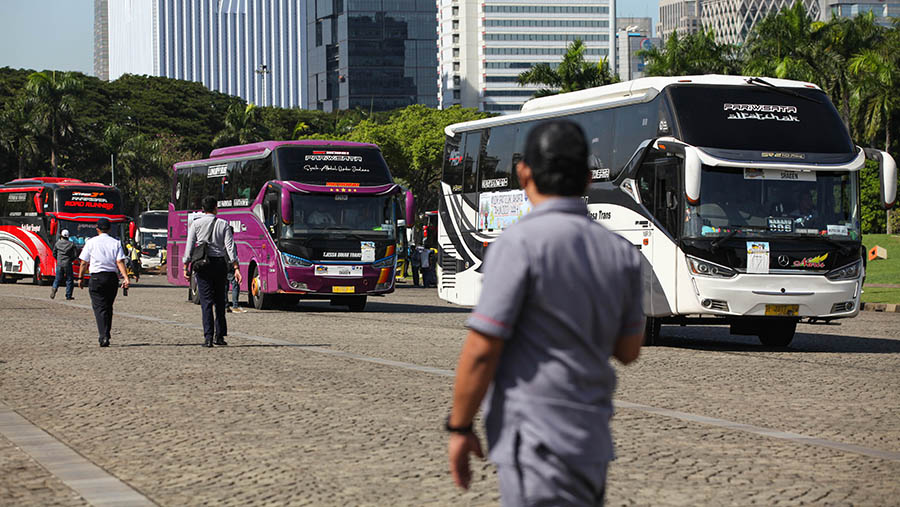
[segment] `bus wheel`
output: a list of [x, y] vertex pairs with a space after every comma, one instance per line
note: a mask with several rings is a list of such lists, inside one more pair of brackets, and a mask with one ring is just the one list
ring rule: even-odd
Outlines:
[[765, 330], [760, 332], [758, 338], [763, 345], [773, 347], [787, 347], [791, 342], [795, 334], [797, 322], [795, 319], [788, 322], [773, 322], [765, 326]]
[[647, 317], [646, 321], [645, 332], [644, 346], [654, 346], [659, 345], [659, 340], [661, 328], [661, 322], [659, 318]]
[[200, 302], [199, 290], [197, 276], [194, 272], [191, 277], [190, 281], [188, 299], [195, 304], [199, 306]]
[[367, 296], [356, 296], [352, 297], [347, 297], [346, 303], [350, 311], [355, 312], [360, 312], [364, 311], [366, 304], [367, 300]]
[[250, 306], [258, 310], [270, 309], [275, 299], [275, 295], [267, 295], [262, 292], [259, 270], [258, 266], [254, 266], [251, 272], [251, 277], [249, 283], [248, 297]]
[[40, 268], [40, 262], [37, 257], [34, 262], [34, 266], [33, 285], [44, 286], [46, 283], [41, 273]]

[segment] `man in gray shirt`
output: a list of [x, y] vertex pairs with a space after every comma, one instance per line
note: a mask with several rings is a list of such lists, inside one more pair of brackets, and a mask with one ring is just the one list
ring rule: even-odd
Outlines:
[[580, 127], [569, 121], [552, 121], [537, 125], [529, 134], [523, 161], [517, 165], [517, 175], [534, 209], [490, 246], [485, 260], [482, 296], [467, 322], [470, 329], [458, 362], [452, 409], [448, 420], [450, 469], [456, 484], [467, 489], [470, 482], [469, 453], [482, 456], [480, 441], [472, 431], [472, 421], [490, 385], [494, 386], [486, 403], [486, 430], [491, 460], [496, 463], [503, 505], [601, 505], [604, 499], [607, 464], [614, 458], [609, 425], [616, 379], [608, 358], [615, 357], [625, 365], [638, 358], [645, 322], [642, 306], [640, 254], [629, 242], [590, 219], [582, 197], [590, 178], [587, 145]]
[[[217, 201], [214, 196], [205, 196], [202, 201], [203, 217], [196, 218], [189, 227], [183, 259], [184, 277], [189, 281], [193, 271], [197, 276], [197, 284], [200, 301], [205, 341], [204, 347], [213, 347], [213, 343], [222, 346], [227, 345], [224, 339], [227, 334], [226, 308], [227, 296], [227, 273], [230, 268], [238, 284], [242, 281], [233, 235], [233, 229], [223, 220], [216, 219]], [[206, 244], [210, 263], [201, 269], [193, 269], [191, 259], [195, 244], [201, 242]]]
[[66, 300], [73, 300], [74, 279], [73, 266], [73, 262], [76, 256], [76, 248], [73, 242], [69, 238], [69, 231], [65, 229], [61, 231], [60, 236], [53, 249], [53, 255], [56, 259], [57, 264], [56, 271], [56, 276], [52, 285], [50, 298], [54, 299], [63, 277], [65, 279], [66, 287]]

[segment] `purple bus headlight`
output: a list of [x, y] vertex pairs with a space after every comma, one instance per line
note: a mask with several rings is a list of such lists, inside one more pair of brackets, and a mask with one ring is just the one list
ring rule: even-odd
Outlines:
[[282, 252], [281, 254], [282, 260], [285, 266], [290, 267], [309, 267], [314, 266], [312, 262], [297, 256]]

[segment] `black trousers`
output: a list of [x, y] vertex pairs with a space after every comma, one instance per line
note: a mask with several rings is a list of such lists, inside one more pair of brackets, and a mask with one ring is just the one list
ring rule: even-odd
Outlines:
[[224, 338], [227, 334], [226, 309], [227, 297], [227, 266], [224, 257], [210, 257], [211, 262], [205, 269], [197, 272], [198, 287], [205, 340]]
[[113, 314], [113, 305], [117, 294], [118, 286], [118, 275], [114, 272], [100, 272], [90, 274], [89, 287], [89, 291], [93, 310], [97, 325], [100, 342], [109, 341]]

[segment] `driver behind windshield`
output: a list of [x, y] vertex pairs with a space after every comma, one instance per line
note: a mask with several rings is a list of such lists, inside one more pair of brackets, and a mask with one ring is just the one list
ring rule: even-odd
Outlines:
[[315, 205], [314, 211], [310, 213], [307, 219], [307, 223], [310, 225], [319, 226], [328, 226], [335, 225], [336, 221], [334, 217], [323, 202], [317, 202]]

